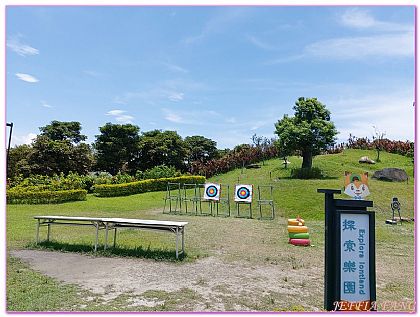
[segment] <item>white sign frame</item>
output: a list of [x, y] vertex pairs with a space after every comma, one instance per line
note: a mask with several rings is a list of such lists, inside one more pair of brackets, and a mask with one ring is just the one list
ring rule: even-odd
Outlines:
[[369, 214], [363, 213], [340, 213], [340, 241], [341, 245], [340, 268], [340, 299], [350, 302], [359, 302], [371, 300], [370, 285], [370, 229], [370, 219]]

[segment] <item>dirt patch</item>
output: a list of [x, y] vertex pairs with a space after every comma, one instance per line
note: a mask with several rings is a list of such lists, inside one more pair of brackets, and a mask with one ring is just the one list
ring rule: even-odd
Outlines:
[[[289, 310], [295, 307], [302, 307], [308, 311], [318, 311], [322, 303], [323, 281], [323, 273], [321, 267], [301, 268], [296, 270], [282, 269], [281, 265], [270, 264], [254, 265], [243, 262], [222, 262], [218, 257], [210, 257], [198, 260], [192, 263], [177, 263], [159, 262], [152, 260], [128, 258], [116, 258], [100, 257], [69, 253], [32, 250], [10, 251], [11, 255], [27, 263], [35, 270], [66, 283], [76, 284], [98, 296], [105, 302], [116, 298], [121, 295], [129, 296], [129, 304], [152, 307], [165, 304], [165, 294], [180, 292], [187, 290], [193, 294], [196, 300], [190, 302], [190, 306], [177, 308], [198, 311], [219, 311], [240, 310], [244, 311], [273, 310]], [[156, 295], [150, 297], [151, 292]]]

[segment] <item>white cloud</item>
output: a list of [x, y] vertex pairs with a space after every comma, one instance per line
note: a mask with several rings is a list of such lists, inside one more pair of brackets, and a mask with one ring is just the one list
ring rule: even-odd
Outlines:
[[262, 49], [265, 50], [277, 50], [278, 48], [274, 46], [273, 45], [263, 41], [255, 36], [248, 35], [247, 38], [249, 41], [251, 43], [257, 47]]
[[234, 25], [236, 23], [237, 23], [247, 16], [250, 11], [250, 8], [240, 7], [235, 8], [231, 8], [225, 9], [219, 13], [215, 14], [207, 21], [199, 34], [185, 38], [183, 41], [186, 45], [193, 44], [202, 40], [208, 36], [214, 34], [224, 32]]
[[103, 75], [102, 73], [92, 70], [84, 70], [83, 73], [89, 76], [96, 78], [102, 77]]
[[188, 73], [189, 71], [187, 69], [175, 64], [167, 63], [163, 63], [163, 65], [167, 67], [169, 71], [180, 73]]
[[193, 125], [199, 125], [210, 124], [210, 119], [217, 119], [217, 121], [220, 121], [221, 115], [220, 113], [211, 110], [207, 111], [187, 111], [187, 110], [175, 112], [171, 110], [166, 108], [161, 109], [164, 114], [164, 118], [170, 122], [186, 124]]
[[175, 102], [182, 101], [184, 98], [184, 93], [177, 92], [173, 92], [169, 94], [168, 99]]
[[180, 123], [184, 122], [183, 121], [182, 117], [181, 117], [178, 115], [174, 113], [168, 113], [165, 117], [165, 119], [171, 122]]
[[42, 106], [46, 108], [54, 108], [50, 105], [45, 101], [41, 101], [41, 106]]
[[34, 139], [38, 136], [37, 135], [33, 133], [29, 133], [26, 135], [12, 135], [11, 146], [13, 146], [25, 144], [31, 144], [33, 140]]
[[354, 37], [330, 39], [312, 43], [305, 48], [305, 52], [309, 55], [325, 58], [348, 59], [362, 59], [366, 57], [414, 57], [414, 34], [410, 32], [399, 34], [389, 34], [360, 37]]
[[116, 116], [121, 115], [127, 111], [121, 110], [112, 110], [108, 112], [107, 111], [106, 115]]
[[414, 117], [413, 96], [408, 92], [397, 92], [388, 94], [374, 95], [366, 96], [362, 98], [351, 98], [328, 102], [333, 105], [332, 114], [332, 119], [336, 124], [337, 128], [340, 132], [339, 141], [346, 141], [350, 133], [359, 137], [372, 137], [374, 133], [373, 125], [377, 127], [382, 131], [386, 133], [386, 137], [390, 139], [399, 140], [414, 140]]
[[[385, 57], [389, 58], [394, 57], [414, 57], [414, 45], [415, 41], [414, 32], [414, 26], [409, 24], [396, 23], [377, 20], [367, 9], [351, 8], [338, 16], [338, 23], [343, 26], [351, 28], [358, 31], [363, 32], [363, 35], [351, 36], [327, 39], [308, 44], [304, 48], [302, 53], [298, 53], [290, 56], [283, 56], [265, 63], [267, 65], [292, 62], [309, 56], [321, 58], [343, 60], [360, 60], [373, 57], [378, 58]], [[262, 42], [252, 39], [256, 46], [270, 48]]]
[[340, 22], [344, 25], [346, 26], [358, 28], [362, 28], [371, 27], [377, 23], [377, 22], [372, 15], [370, 15], [368, 11], [359, 9], [360, 8], [353, 8], [346, 10], [341, 16]]
[[399, 32], [404, 32], [409, 31], [414, 29], [413, 25], [406, 24], [396, 23], [377, 20], [368, 10], [359, 8], [350, 8], [345, 11], [339, 18], [339, 23], [347, 27], [363, 30], [369, 29], [374, 31]]
[[117, 110], [112, 110], [107, 112], [106, 115], [113, 116], [116, 121], [116, 122], [124, 124], [133, 124], [132, 119], [134, 119], [134, 117], [130, 115], [124, 114], [127, 112], [124, 110], [115, 109]]
[[31, 75], [23, 73], [16, 73], [17, 78], [23, 81], [30, 83], [35, 83], [39, 81], [38, 79]]
[[19, 55], [24, 57], [33, 55], [37, 55], [39, 54], [39, 50], [21, 42], [20, 41], [18, 37], [14, 37], [16, 38], [8, 39], [6, 44], [9, 49], [10, 49]]

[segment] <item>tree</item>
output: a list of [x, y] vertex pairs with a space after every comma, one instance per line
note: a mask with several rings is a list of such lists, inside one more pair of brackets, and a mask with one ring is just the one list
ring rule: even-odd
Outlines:
[[77, 144], [87, 139], [87, 137], [81, 134], [81, 124], [75, 121], [69, 122], [63, 122], [54, 120], [50, 124], [40, 128], [41, 134], [42, 135], [46, 136], [50, 139], [54, 141], [69, 141]]
[[186, 167], [185, 162], [187, 158], [187, 148], [183, 140], [176, 131], [170, 131], [152, 130], [142, 134], [139, 144], [140, 150], [140, 154], [138, 158], [137, 166], [142, 170], [153, 168], [155, 166], [161, 165], [172, 166], [179, 170], [185, 171]]
[[386, 133], [379, 130], [377, 127], [373, 126], [373, 127], [375, 131], [375, 136], [373, 136], [373, 142], [375, 146], [376, 152], [377, 150], [377, 155], [376, 162], [380, 162], [380, 151], [383, 150], [383, 140]]
[[337, 131], [334, 124], [330, 119], [330, 112], [325, 106], [315, 98], [308, 98], [300, 97], [296, 102], [294, 107], [295, 113], [293, 117], [285, 116], [275, 124], [276, 132], [279, 138], [279, 147], [280, 153], [290, 153], [298, 150], [303, 158], [302, 168], [312, 168], [312, 158], [330, 146], [334, 145], [336, 138]]
[[16, 146], [10, 149], [9, 156], [7, 175], [8, 178], [13, 179], [19, 175], [21, 175], [24, 177], [28, 177], [31, 172], [31, 166], [29, 163], [29, 158], [33, 151], [32, 146], [25, 144], [22, 145]]
[[38, 135], [32, 145], [32, 151], [29, 157], [29, 163], [31, 167], [31, 174], [53, 175], [63, 173], [67, 175], [70, 171], [83, 175], [88, 173], [92, 166], [93, 162], [93, 156], [89, 145], [84, 143], [74, 145], [68, 140], [53, 140], [45, 135]]
[[139, 154], [139, 142], [140, 138], [139, 133], [140, 128], [138, 126], [130, 124], [118, 124], [106, 123], [105, 125], [99, 128], [101, 134], [96, 136], [96, 140], [94, 145], [96, 160], [96, 166], [99, 170], [106, 171], [114, 175], [118, 173], [125, 165], [130, 172], [135, 170], [135, 162]]
[[196, 161], [200, 161], [205, 162], [212, 159], [216, 157], [218, 153], [217, 151], [216, 142], [210, 139], [206, 138], [202, 136], [187, 136], [184, 140], [186, 147], [188, 151], [188, 159], [189, 163]]

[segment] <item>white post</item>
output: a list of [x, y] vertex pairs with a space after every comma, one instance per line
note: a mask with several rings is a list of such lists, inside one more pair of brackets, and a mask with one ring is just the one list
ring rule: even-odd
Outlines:
[[184, 233], [185, 227], [183, 227], [182, 230], [182, 254], [184, 254]]
[[40, 219], [38, 219], [36, 230], [36, 244], [40, 243], [39, 242], [39, 231], [40, 223]]
[[176, 227], [176, 259], [178, 259], [178, 227]]
[[96, 229], [96, 238], [95, 242], [94, 251], [95, 252], [97, 251], [98, 239], [99, 223], [97, 222], [95, 223]]
[[106, 222], [105, 225], [105, 241], [104, 250], [108, 249], [107, 248], [108, 232], [108, 222]]
[[50, 237], [50, 224], [48, 224], [47, 237], [47, 241], [49, 241]]
[[116, 237], [117, 233], [117, 229], [115, 226], [114, 231], [114, 241], [113, 246], [115, 249], [116, 243]]

